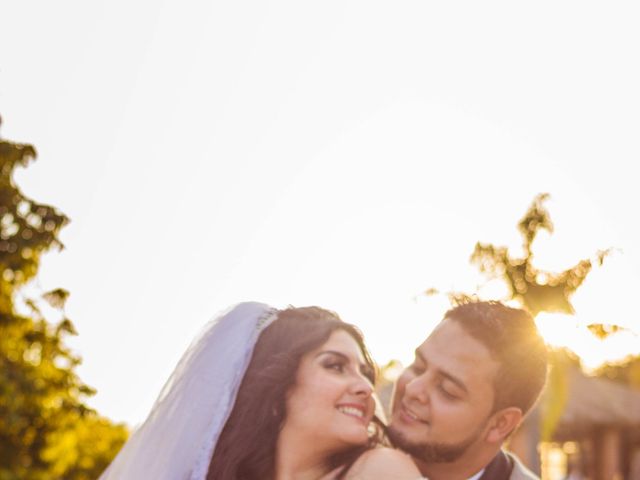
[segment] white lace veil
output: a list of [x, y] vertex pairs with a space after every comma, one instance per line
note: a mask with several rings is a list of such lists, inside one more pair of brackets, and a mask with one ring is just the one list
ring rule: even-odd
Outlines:
[[101, 475], [100, 480], [205, 480], [211, 457], [221, 431], [233, 407], [238, 390], [260, 333], [277, 316], [277, 311], [267, 305], [253, 302], [237, 304], [210, 322], [187, 350], [162, 390], [145, 422], [137, 429], [105, 472]]

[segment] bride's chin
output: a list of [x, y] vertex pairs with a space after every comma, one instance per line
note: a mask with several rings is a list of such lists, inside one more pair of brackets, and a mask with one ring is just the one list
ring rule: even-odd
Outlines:
[[364, 446], [369, 442], [370, 436], [369, 430], [365, 428], [362, 432], [355, 433], [347, 437], [348, 442], [354, 446]]

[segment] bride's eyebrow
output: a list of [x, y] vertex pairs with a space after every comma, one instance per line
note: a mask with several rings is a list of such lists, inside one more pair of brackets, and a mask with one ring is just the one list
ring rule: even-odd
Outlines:
[[338, 351], [332, 350], [327, 350], [319, 352], [315, 357], [317, 357], [315, 358], [325, 355], [334, 355], [340, 357], [345, 361], [349, 361], [349, 357], [343, 353]]

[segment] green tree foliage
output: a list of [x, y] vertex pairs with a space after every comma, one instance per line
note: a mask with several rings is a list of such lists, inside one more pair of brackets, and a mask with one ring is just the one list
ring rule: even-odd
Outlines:
[[567, 381], [568, 377], [568, 352], [564, 349], [553, 349], [549, 351], [550, 357], [550, 363], [552, 367], [549, 372], [547, 380], [546, 391], [541, 400], [543, 414], [541, 418], [540, 433], [541, 439], [545, 441], [551, 440], [554, 432], [561, 418], [568, 400], [569, 393]]
[[[543, 229], [553, 234], [553, 225], [549, 213], [543, 204], [550, 196], [545, 193], [536, 197], [518, 224], [518, 228], [523, 240], [523, 256], [513, 256], [506, 247], [489, 244], [477, 243], [470, 260], [485, 274], [490, 278], [500, 278], [508, 286], [510, 299], [516, 300], [535, 317], [541, 312], [574, 313], [574, 308], [570, 301], [571, 297], [582, 284], [593, 267], [594, 261], [587, 258], [559, 273], [541, 270], [534, 266], [533, 244], [539, 232]], [[550, 362], [551, 366], [546, 391], [542, 401], [543, 410], [541, 432], [542, 440], [550, 440], [561, 416], [568, 397], [567, 378], [568, 353], [563, 349], [550, 351]], [[619, 329], [619, 327], [602, 324], [594, 324], [589, 326], [590, 331], [601, 338]], [[595, 263], [601, 266], [605, 257], [610, 253], [609, 249], [596, 252]]]
[[[556, 312], [568, 314], [575, 313], [570, 298], [583, 282], [593, 267], [593, 262], [589, 258], [581, 260], [575, 265], [559, 273], [538, 270], [533, 264], [534, 255], [532, 249], [535, 238], [542, 229], [553, 233], [553, 224], [549, 214], [543, 204], [550, 196], [545, 193], [537, 196], [517, 226], [523, 240], [524, 257], [512, 256], [507, 247], [477, 242], [470, 261], [490, 277], [503, 279], [510, 290], [511, 298], [517, 300], [535, 316], [541, 312]], [[596, 252], [596, 262], [601, 266], [605, 257], [610, 253], [609, 249]]]
[[[48, 480], [52, 479], [87, 480], [97, 478], [126, 439], [127, 431], [123, 425], [114, 425], [84, 404], [85, 398], [95, 392], [83, 383], [73, 370], [81, 360], [64, 345], [65, 336], [76, 334], [72, 322], [64, 316], [64, 304], [69, 292], [58, 288], [43, 295], [43, 299], [25, 298], [22, 289], [37, 273], [40, 257], [46, 251], [63, 247], [58, 237], [60, 230], [68, 221], [67, 217], [52, 206], [39, 203], [26, 197], [15, 184], [12, 177], [16, 167], [25, 167], [37, 156], [34, 146], [14, 143], [0, 139], [0, 480]], [[62, 313], [62, 320], [52, 323], [42, 313], [43, 300]]]
[[[484, 273], [492, 277], [502, 278], [510, 289], [511, 298], [518, 300], [535, 316], [541, 312], [555, 312], [571, 314], [574, 310], [570, 300], [572, 295], [584, 281], [593, 266], [591, 259], [580, 260], [577, 264], [559, 273], [548, 272], [537, 269], [533, 264], [533, 243], [540, 230], [546, 230], [553, 234], [553, 224], [547, 210], [542, 203], [550, 197], [546, 192], [537, 196], [517, 226], [523, 239], [524, 257], [512, 256], [507, 248], [477, 242], [470, 260]], [[596, 252], [597, 262], [601, 265], [610, 250]]]

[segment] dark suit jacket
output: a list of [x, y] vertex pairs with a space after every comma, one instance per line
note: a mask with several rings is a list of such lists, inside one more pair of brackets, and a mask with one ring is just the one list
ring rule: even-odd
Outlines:
[[488, 465], [479, 480], [539, 480], [539, 478], [525, 467], [521, 463], [514, 455], [503, 451], [500, 451]]

